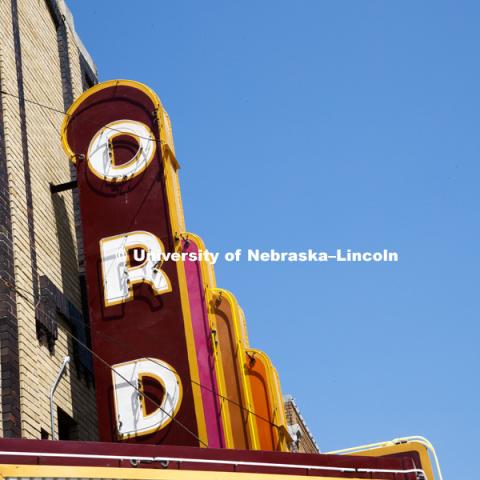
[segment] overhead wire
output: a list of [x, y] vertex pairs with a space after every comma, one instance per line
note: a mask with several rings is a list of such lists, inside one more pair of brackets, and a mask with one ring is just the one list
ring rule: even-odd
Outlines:
[[[72, 117], [72, 115], [65, 111], [46, 104], [29, 99], [23, 97], [23, 101], [54, 112], [61, 114], [65, 116]], [[18, 95], [10, 92], [0, 88], [0, 93], [17, 99], [22, 98]], [[136, 137], [149, 141], [157, 143], [159, 140], [156, 138], [152, 139], [152, 138], [136, 134]], [[115, 128], [110, 126], [104, 126], [103, 128], [119, 133], [124, 133], [124, 131]], [[86, 119], [87, 122], [94, 123], [90, 120]]]
[[[212, 393], [220, 398], [237, 406], [247, 413], [249, 413], [277, 428], [281, 427], [270, 420], [249, 409], [240, 403], [215, 391], [209, 387], [202, 384], [191, 379], [191, 382]], [[60, 114], [70, 116], [71, 118], [71, 115], [64, 111], [59, 109], [39, 102], [24, 98], [24, 101]], [[19, 99], [20, 97], [17, 95], [2, 89], [0, 89], [0, 93], [6, 95]], [[121, 130], [110, 127], [103, 127], [118, 132], [123, 133]], [[144, 137], [137, 135], [138, 137], [149, 141], [153, 141], [150, 137]], [[87, 323], [82, 322], [84, 326], [89, 329], [91, 328]], [[5, 283], [5, 279], [0, 277], [0, 280]], [[103, 334], [96, 332], [96, 333], [101, 335], [107, 337]], [[110, 338], [111, 342], [116, 340]], [[168, 368], [162, 364], [163, 368]], [[156, 363], [154, 359], [150, 359]], [[169, 369], [173, 372], [175, 370]], [[154, 141], [157, 141], [156, 137]], [[18, 287], [14, 288], [18, 290]], [[85, 348], [89, 348], [85, 346]]]
[[[70, 331], [65, 329], [66, 334], [84, 348], [106, 367], [117, 375], [131, 386], [136, 392], [139, 395], [145, 400], [149, 400], [151, 402], [170, 418], [173, 422], [177, 424], [188, 433], [193, 436], [196, 440], [206, 447], [209, 445], [173, 415], [168, 412], [153, 398], [141, 390], [129, 380], [115, 369], [105, 360], [95, 352]], [[36, 307], [36, 303], [31, 301], [21, 290], [25, 290], [12, 285], [13, 284], [0, 276], [0, 279], [7, 287], [33, 306]], [[57, 325], [58, 327], [58, 321], [54, 320]]]
[[[246, 413], [250, 414], [259, 419], [278, 429], [282, 427], [282, 426], [275, 423], [238, 402], [234, 400], [191, 378], [190, 377], [190, 382], [211, 393], [221, 399], [233, 404], [238, 407]], [[14, 285], [7, 280], [0, 276], [0, 280], [8, 288], [16, 293], [22, 298], [36, 308], [40, 302], [41, 298], [36, 303], [28, 298], [27, 295], [34, 295], [25, 289]], [[94, 356], [99, 359], [111, 369], [113, 368], [89, 347], [67, 330], [65, 330], [77, 343], [83, 347]], [[132, 348], [128, 345], [101, 332], [95, 332], [97, 334], [116, 346], [123, 348]], [[154, 363], [174, 373], [178, 373], [174, 369], [167, 366], [153, 358], [148, 358]], [[78, 320], [84, 327], [91, 331], [91, 326], [86, 322], [82, 320]], [[54, 320], [57, 326], [59, 325], [58, 321]], [[153, 401], [152, 399], [148, 398], [148, 400]]]

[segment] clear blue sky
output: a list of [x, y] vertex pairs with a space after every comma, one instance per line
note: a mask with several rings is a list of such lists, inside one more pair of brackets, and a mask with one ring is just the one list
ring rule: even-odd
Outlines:
[[278, 1], [142, 1], [134, 2], [69, 0], [78, 31], [97, 64], [101, 79], [126, 78], [145, 82], [158, 93], [171, 117], [178, 158], [182, 166], [181, 183], [188, 229], [202, 236], [210, 250], [259, 248], [285, 250], [353, 248], [371, 250], [387, 248], [400, 252], [398, 264], [289, 264], [219, 263], [216, 269], [219, 286], [234, 291], [246, 313], [251, 344], [267, 352], [279, 370], [284, 392], [293, 394], [323, 451], [413, 434], [425, 435], [436, 445], [446, 478], [475, 478], [480, 401], [479, 368], [479, 281], [480, 65], [480, 4], [476, 1]]

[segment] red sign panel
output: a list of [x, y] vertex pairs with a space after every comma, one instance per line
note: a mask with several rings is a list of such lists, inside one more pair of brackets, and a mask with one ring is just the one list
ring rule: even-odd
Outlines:
[[171, 204], [174, 195], [169, 194], [168, 174], [171, 169], [165, 154], [165, 142], [169, 134], [161, 104], [155, 94], [143, 85], [128, 81], [112, 81], [95, 86], [83, 94], [69, 110], [63, 129], [63, 144], [77, 169], [93, 348], [100, 436], [103, 441], [125, 440], [143, 443], [164, 443], [174, 445], [201, 445], [205, 435], [201, 393], [197, 387], [198, 374], [183, 262], [170, 261], [169, 256], [182, 248], [174, 230], [175, 205]]

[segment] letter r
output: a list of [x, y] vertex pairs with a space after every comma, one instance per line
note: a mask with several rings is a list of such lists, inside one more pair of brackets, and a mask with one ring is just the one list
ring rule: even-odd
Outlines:
[[[111, 306], [133, 300], [133, 285], [139, 283], [148, 283], [156, 296], [171, 291], [171, 285], [167, 276], [160, 268], [158, 260], [164, 257], [164, 248], [161, 240], [151, 233], [144, 231], [136, 231], [102, 239], [100, 245], [104, 292], [104, 301], [106, 306]], [[143, 249], [146, 253], [144, 261], [140, 265], [130, 266], [129, 252], [134, 249]]]

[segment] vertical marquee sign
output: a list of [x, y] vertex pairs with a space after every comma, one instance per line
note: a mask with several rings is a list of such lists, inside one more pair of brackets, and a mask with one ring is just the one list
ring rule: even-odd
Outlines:
[[62, 128], [63, 146], [76, 167], [80, 200], [92, 338], [100, 435], [102, 441], [125, 440], [135, 442], [203, 446], [208, 443], [199, 381], [197, 360], [184, 267], [181, 262], [162, 261], [162, 254], [181, 250], [176, 229], [181, 225], [181, 205], [176, 204], [176, 170], [170, 144], [170, 125], [158, 97], [148, 88], [136, 82], [119, 80], [102, 83], [85, 92], [69, 109]]
[[101, 441], [124, 441], [140, 443], [200, 446], [288, 451], [288, 437], [279, 380], [266, 354], [249, 347], [244, 316], [232, 294], [216, 287], [213, 267], [204, 260], [166, 261], [172, 253], [190, 255], [206, 250], [200, 237], [185, 231], [170, 122], [157, 96], [145, 86], [137, 82], [118, 80], [99, 84], [86, 91], [69, 109], [62, 127], [62, 141], [65, 150], [76, 167], [81, 211], [100, 436]]

